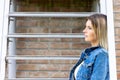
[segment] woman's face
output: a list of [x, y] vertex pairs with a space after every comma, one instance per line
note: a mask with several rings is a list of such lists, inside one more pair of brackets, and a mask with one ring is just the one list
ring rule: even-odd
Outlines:
[[91, 46], [94, 46], [98, 45], [98, 43], [94, 29], [92, 24], [90, 20], [87, 20], [85, 30], [84, 28], [83, 32], [85, 36], [85, 41], [89, 42], [93, 45]]

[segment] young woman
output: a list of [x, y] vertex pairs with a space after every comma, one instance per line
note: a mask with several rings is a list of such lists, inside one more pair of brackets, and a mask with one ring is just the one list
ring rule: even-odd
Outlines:
[[109, 80], [109, 64], [108, 60], [107, 43], [107, 19], [106, 15], [102, 14], [94, 14], [90, 16], [87, 19], [86, 25], [84, 30], [83, 31], [83, 32], [85, 36], [85, 41], [90, 42], [91, 46], [91, 47], [85, 49], [81, 54], [80, 58], [76, 64], [75, 64], [70, 73], [70, 75], [69, 80]]

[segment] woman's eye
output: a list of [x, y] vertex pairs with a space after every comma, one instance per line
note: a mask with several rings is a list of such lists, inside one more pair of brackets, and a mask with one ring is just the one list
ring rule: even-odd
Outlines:
[[92, 29], [89, 25], [88, 28], [88, 29]]

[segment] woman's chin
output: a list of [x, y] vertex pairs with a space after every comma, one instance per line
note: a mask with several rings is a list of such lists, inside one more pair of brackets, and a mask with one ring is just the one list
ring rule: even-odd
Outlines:
[[91, 42], [87, 39], [85, 39], [86, 42]]

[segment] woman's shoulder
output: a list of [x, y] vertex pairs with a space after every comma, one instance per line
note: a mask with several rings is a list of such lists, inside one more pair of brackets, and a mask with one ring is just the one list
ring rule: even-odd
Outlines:
[[101, 47], [96, 48], [95, 50], [91, 51], [91, 54], [94, 55], [99, 55], [108, 56], [108, 52], [105, 48]]
[[101, 47], [99, 47], [97, 51], [98, 52], [106, 55], [107, 53], [108, 55], [108, 52], [105, 48]]
[[104, 48], [100, 46], [96, 46], [98, 47], [91, 47], [87, 48], [82, 52], [81, 57], [87, 57], [85, 56], [89, 57], [88, 56], [93, 58], [98, 55], [104, 56], [108, 56], [108, 51]]
[[108, 60], [108, 52], [105, 48], [101, 47], [98, 48], [91, 52], [91, 56], [90, 56], [94, 61], [94, 59], [101, 60]]

